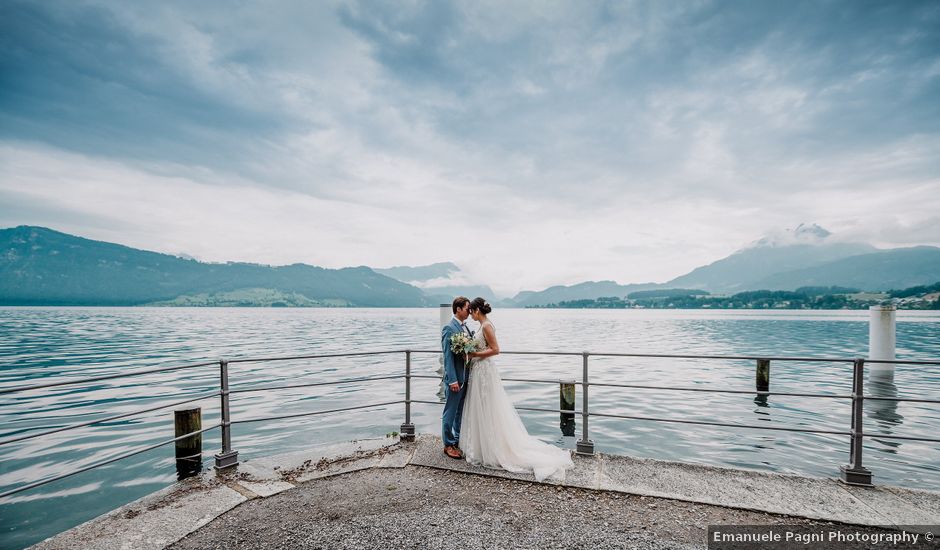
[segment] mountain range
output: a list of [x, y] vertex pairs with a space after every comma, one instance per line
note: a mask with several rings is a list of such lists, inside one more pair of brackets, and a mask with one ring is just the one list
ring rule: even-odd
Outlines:
[[[495, 297], [490, 287], [475, 282], [454, 263], [445, 262], [422, 266], [402, 266], [373, 269], [365, 266], [331, 269], [301, 264], [274, 266], [246, 263], [209, 263], [74, 236], [41, 227], [22, 226], [0, 230], [0, 305], [114, 305], [378, 307], [423, 307], [449, 303], [454, 295]], [[817, 225], [801, 226], [792, 231], [766, 237], [722, 259], [663, 283], [619, 284], [613, 281], [590, 281], [568, 286], [555, 286], [539, 291], [523, 291], [510, 298], [493, 301], [498, 305], [514, 307], [540, 306], [565, 301], [625, 296], [636, 291], [677, 288], [703, 290], [719, 295], [751, 290], [791, 290], [807, 286], [838, 286], [877, 291], [927, 285], [940, 281], [940, 248], [927, 246], [881, 250], [868, 244], [833, 241], [829, 232]]]
[[362, 266], [334, 270], [302, 264], [276, 267], [246, 263], [212, 264], [78, 237], [39, 227], [22, 226], [0, 230], [0, 305], [192, 305], [215, 306], [257, 305], [276, 306], [348, 306], [407, 307], [430, 305], [423, 293], [416, 288]]

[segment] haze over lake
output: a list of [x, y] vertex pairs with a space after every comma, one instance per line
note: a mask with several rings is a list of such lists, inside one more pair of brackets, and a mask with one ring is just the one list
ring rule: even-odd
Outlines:
[[[370, 350], [438, 349], [439, 309], [91, 308], [0, 308], [0, 387], [191, 363], [207, 359], [329, 353]], [[834, 357], [850, 358], [867, 355], [868, 311], [523, 310], [498, 308], [492, 315], [504, 350]], [[591, 437], [601, 452], [832, 477], [848, 459], [848, 437], [692, 426], [617, 419], [591, 419]], [[173, 449], [169, 446], [21, 494], [0, 504], [2, 547], [30, 544], [175, 481]], [[177, 400], [218, 388], [218, 368], [211, 367], [3, 396], [0, 417], [6, 437], [37, 426], [58, 426]], [[591, 390], [591, 412], [810, 428], [849, 429], [849, 402], [844, 400], [772, 397], [764, 408], [752, 396], [597, 388]], [[0, 447], [0, 490], [48, 477], [172, 437], [171, 411], [158, 412]], [[243, 460], [337, 441], [386, 435], [403, 423], [403, 404], [314, 417], [235, 425], [232, 442]], [[753, 390], [754, 362], [597, 357], [590, 360], [592, 381]], [[403, 380], [389, 380], [235, 395], [232, 400], [233, 420], [336, 408], [403, 399]], [[232, 388], [320, 381], [404, 373], [403, 353], [369, 357], [238, 364], [232, 366]], [[934, 444], [866, 439], [865, 465], [874, 472], [875, 483], [937, 489], [940, 485], [940, 451]], [[851, 364], [772, 362], [771, 390], [849, 394]], [[865, 413], [865, 429], [888, 434], [931, 437], [940, 422], [936, 407], [919, 403], [870, 404]], [[940, 355], [940, 312], [898, 312], [897, 353], [899, 359], [937, 359]], [[499, 356], [503, 378], [580, 378], [581, 357]], [[898, 367], [894, 387], [868, 387], [885, 395], [927, 397], [939, 386], [940, 367]], [[507, 388], [518, 407], [557, 408], [558, 384], [507, 382]], [[560, 437], [557, 414], [522, 412], [528, 430], [546, 441], [571, 446]], [[414, 405], [414, 420], [420, 433], [439, 433], [440, 408], [435, 405]], [[415, 379], [413, 399], [436, 401], [437, 381]], [[437, 355], [414, 355], [414, 373], [433, 375], [438, 367]], [[218, 398], [202, 401], [204, 426], [218, 422]], [[219, 434], [215, 430], [204, 435], [204, 460], [219, 450]]]

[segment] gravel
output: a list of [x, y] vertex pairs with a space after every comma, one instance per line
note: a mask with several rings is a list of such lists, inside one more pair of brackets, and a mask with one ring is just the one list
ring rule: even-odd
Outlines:
[[248, 500], [170, 547], [174, 549], [383, 548], [477, 549], [482, 548], [614, 548], [663, 549], [704, 548], [708, 524], [757, 524], [828, 525], [811, 520], [662, 499], [547, 485], [411, 466], [398, 469], [371, 469], [315, 480], [268, 498]]

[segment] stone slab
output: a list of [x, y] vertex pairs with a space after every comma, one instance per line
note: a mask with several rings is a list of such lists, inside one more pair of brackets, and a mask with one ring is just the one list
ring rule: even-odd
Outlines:
[[280, 481], [266, 481], [262, 482], [244, 481], [238, 481], [237, 484], [247, 489], [259, 497], [265, 498], [295, 487], [292, 483]]
[[381, 468], [402, 468], [406, 466], [410, 463], [417, 448], [416, 444], [410, 442], [392, 450], [382, 458], [376, 467]]
[[205, 486], [202, 478], [193, 478], [133, 502], [42, 542], [32, 547], [41, 550], [68, 550], [79, 548], [86, 550], [159, 550], [181, 539], [247, 499], [244, 495], [224, 485]]

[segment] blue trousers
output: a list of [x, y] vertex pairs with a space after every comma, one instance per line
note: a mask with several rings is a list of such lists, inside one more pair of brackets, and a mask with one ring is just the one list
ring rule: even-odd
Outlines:
[[466, 392], [466, 384], [462, 384], [460, 391], [456, 392], [451, 391], [449, 387], [445, 387], [446, 397], [442, 417], [442, 439], [445, 446], [452, 446], [457, 445], [459, 441], [464, 399]]

